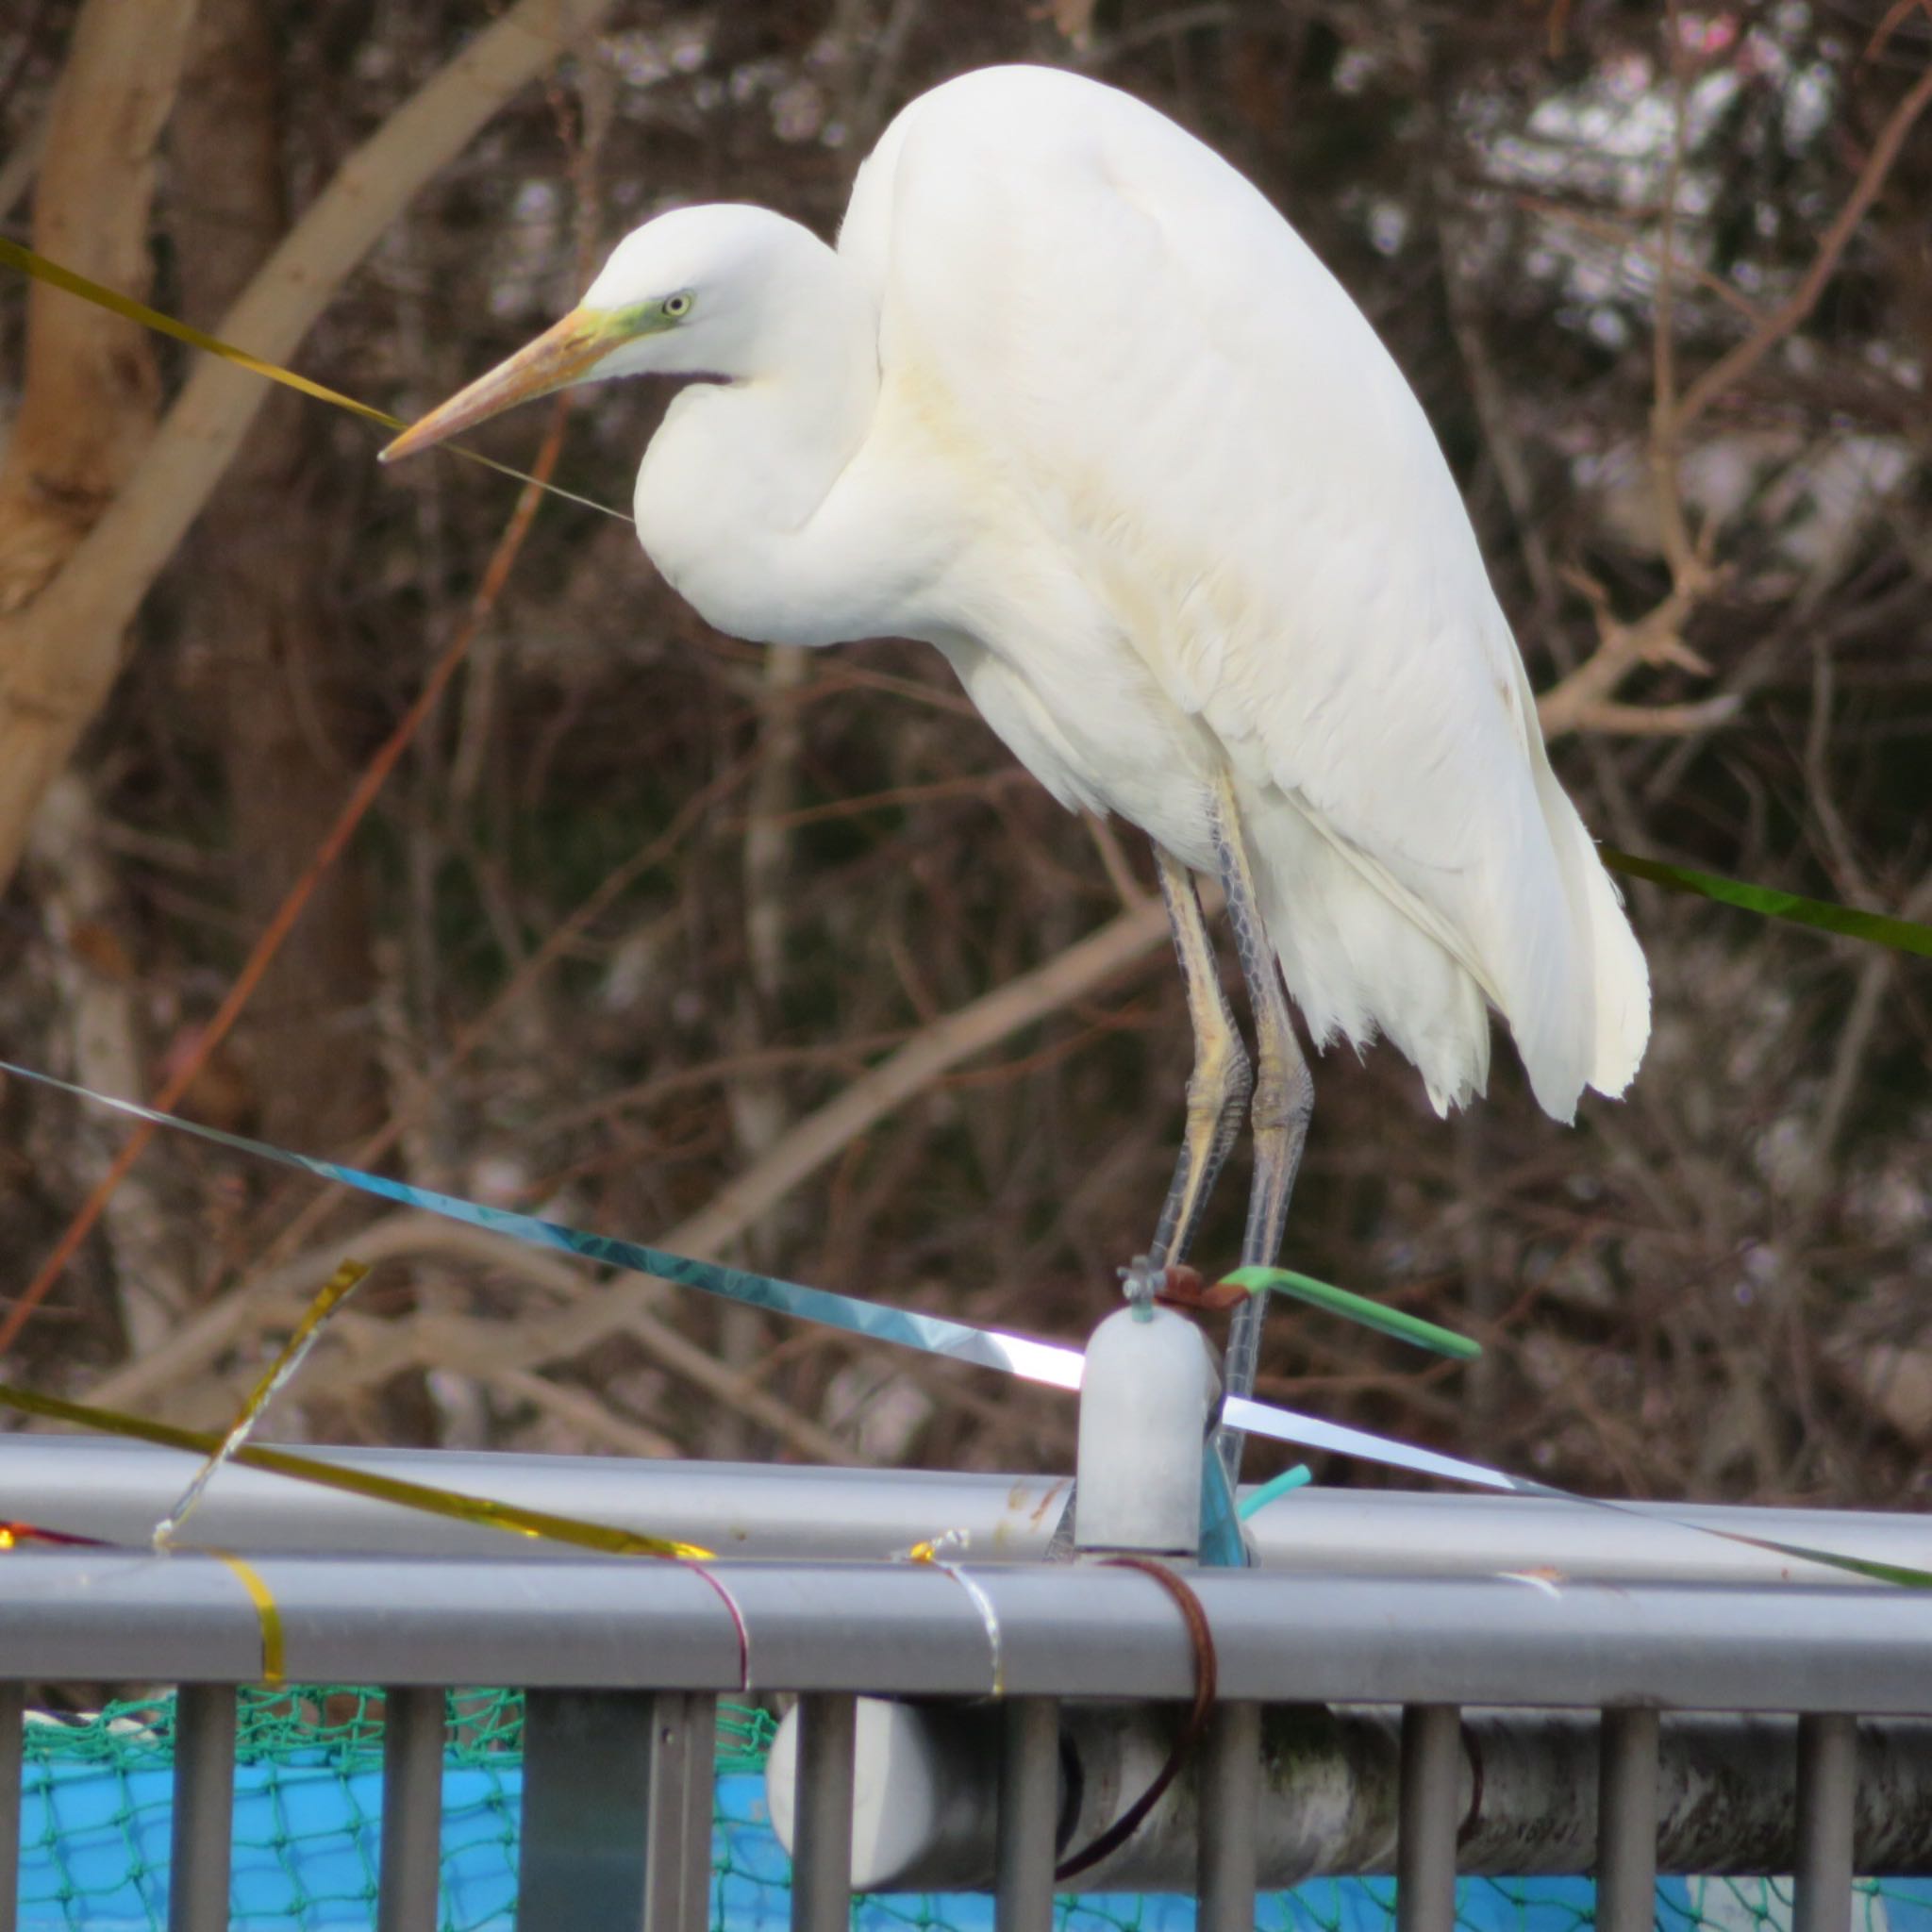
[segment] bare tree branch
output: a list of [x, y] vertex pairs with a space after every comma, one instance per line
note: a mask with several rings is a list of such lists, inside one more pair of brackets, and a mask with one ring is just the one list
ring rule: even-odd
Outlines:
[[[122, 633], [237, 449], [266, 394], [258, 379], [218, 360], [201, 361], [157, 433], [138, 471], [47, 587], [0, 628], [0, 882], [12, 874], [32, 810], [112, 685], [120, 659]], [[422, 183], [461, 148], [505, 99], [546, 66], [563, 43], [593, 27], [613, 0], [522, 0], [445, 66], [348, 159], [230, 309], [218, 332], [269, 359], [285, 360], [340, 285]], [[96, 0], [90, 12], [113, 13], [122, 39], [130, 9]]]
[[1674, 332], [1674, 261], [1677, 214], [1686, 142], [1690, 59], [1677, 0], [1667, 0], [1666, 18], [1672, 84], [1673, 124], [1663, 198], [1660, 252], [1653, 330], [1653, 402], [1647, 448], [1661, 540], [1674, 587], [1682, 591], [1695, 571], [1696, 559], [1686, 525], [1678, 475], [1681, 432], [1685, 419], [1678, 407]]
[[1552, 739], [1585, 727], [1588, 719], [1600, 710], [1619, 683], [1641, 663], [1671, 663], [1707, 674], [1709, 667], [1687, 650], [1680, 629], [1716, 575], [1698, 567], [1641, 619], [1627, 625], [1613, 617], [1602, 588], [1577, 572], [1568, 573], [1572, 582], [1584, 591], [1595, 609], [1600, 642], [1590, 658], [1539, 698], [1538, 708], [1544, 735]]
[[[939, 1021], [782, 1136], [757, 1162], [702, 1209], [661, 1237], [658, 1244], [681, 1252], [715, 1252], [738, 1238], [791, 1189], [958, 1062], [1064, 1008], [1160, 949], [1168, 937], [1164, 908], [1152, 899], [1108, 923], [1041, 966]], [[537, 1322], [474, 1324], [464, 1331], [463, 1371], [488, 1379], [501, 1370], [574, 1357], [613, 1333], [628, 1333], [676, 1372], [696, 1382], [720, 1377], [754, 1419], [796, 1441], [796, 1433], [753, 1403], [748, 1384], [650, 1312], [653, 1291], [627, 1276], [586, 1295], [578, 1271], [499, 1237], [454, 1226], [425, 1214], [392, 1215], [354, 1237], [357, 1257], [370, 1262], [427, 1248], [469, 1254], [570, 1293], [570, 1304]], [[298, 1292], [325, 1277], [341, 1252], [333, 1245], [239, 1289], [143, 1357], [105, 1377], [89, 1399], [123, 1407], [182, 1382]]]
[[[1873, 947], [1858, 961], [1857, 980], [1819, 1108], [1808, 1159], [1803, 1170], [1797, 1193], [1807, 1206], [1824, 1198], [1837, 1172], [1837, 1154], [1883, 1010], [1885, 999], [1893, 986], [1901, 961], [1899, 954]], [[1922, 880], [1899, 908], [1899, 917], [1921, 921], [1932, 913], [1932, 874]]]
[[1806, 320], [1828, 285], [1855, 231], [1883, 187], [1915, 123], [1932, 101], [1932, 64], [1889, 116], [1848, 197], [1825, 232], [1814, 258], [1792, 293], [1768, 316], [1760, 326], [1695, 380], [1685, 393], [1675, 414], [1678, 430], [1695, 421], [1718, 397], [1742, 381], [1765, 356]]
[[0, 222], [9, 219], [14, 208], [32, 183], [43, 158], [52, 114], [42, 113], [0, 163]]
[[1538, 701], [1546, 737], [1585, 728], [1693, 732], [1719, 714], [1680, 709], [1673, 720], [1635, 728], [1630, 707], [1605, 713], [1604, 702], [1637, 663], [1682, 650], [1682, 627], [1722, 575], [1711, 565], [1714, 525], [1693, 545], [1685, 524], [1677, 474], [1683, 433], [1723, 393], [1735, 387], [1808, 316], [1835, 274], [1845, 248], [1893, 167], [1912, 126], [1932, 100], [1931, 65], [1890, 114], [1851, 190], [1792, 293], [1679, 396], [1674, 331], [1674, 222], [1683, 155], [1685, 92], [1690, 64], [1675, 0], [1668, 9], [1675, 119], [1667, 177], [1653, 343], [1654, 398], [1647, 446], [1664, 554], [1672, 572], [1673, 591], [1654, 609], [1632, 625], [1619, 624], [1596, 595], [1600, 644], [1590, 658]]

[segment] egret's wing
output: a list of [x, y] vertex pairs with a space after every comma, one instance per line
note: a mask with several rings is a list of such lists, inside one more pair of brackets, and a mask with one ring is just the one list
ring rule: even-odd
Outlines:
[[971, 75], [925, 97], [896, 123], [859, 182], [841, 249], [880, 290], [883, 358], [921, 362], [1046, 539], [1072, 557], [1173, 701], [1206, 723], [1248, 779], [1272, 784], [1351, 864], [1460, 963], [1510, 1020], [1541, 1099], [1565, 1115], [1584, 1081], [1618, 1091], [1634, 1069], [1648, 1022], [1641, 956], [1574, 812], [1550, 776], [1522, 663], [1436, 440], [1409, 388], [1356, 306], [1255, 188], [1179, 128], [1129, 97], [1046, 69], [1003, 69]]

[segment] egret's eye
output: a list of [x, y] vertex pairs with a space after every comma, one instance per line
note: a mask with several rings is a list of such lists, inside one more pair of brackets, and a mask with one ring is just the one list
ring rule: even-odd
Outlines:
[[692, 305], [692, 296], [688, 292], [680, 291], [665, 298], [662, 304], [662, 313], [672, 320], [680, 319], [690, 312]]

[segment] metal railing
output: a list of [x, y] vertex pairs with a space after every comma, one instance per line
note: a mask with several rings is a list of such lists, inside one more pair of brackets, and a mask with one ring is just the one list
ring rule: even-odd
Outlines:
[[[435, 1926], [445, 1686], [526, 1689], [519, 1924], [526, 1932], [694, 1932], [708, 1917], [714, 1716], [719, 1696], [794, 1695], [793, 1925], [843, 1932], [854, 1881], [854, 1781], [863, 1698], [912, 1699], [947, 1787], [931, 1832], [899, 1855], [902, 1874], [965, 1877], [993, 1891], [1000, 1928], [1050, 1924], [1056, 1861], [1121, 1813], [1192, 1692], [1198, 1658], [1174, 1601], [1134, 1570], [1038, 1563], [1062, 1489], [1050, 1481], [385, 1454], [357, 1460], [728, 1548], [784, 1551], [703, 1564], [541, 1555], [527, 1542], [231, 1471], [216, 1481], [195, 1534], [248, 1557], [22, 1547], [0, 1561], [0, 1774], [18, 1780], [23, 1685], [97, 1681], [178, 1684], [170, 1928], [202, 1932], [226, 1924], [237, 1687], [261, 1680], [268, 1642], [287, 1681], [388, 1687], [378, 1924], [387, 1932]], [[1187, 1573], [1212, 1635], [1219, 1704], [1196, 1759], [1130, 1841], [1079, 1883], [1192, 1889], [1205, 1932], [1252, 1926], [1257, 1890], [1340, 1863], [1395, 1873], [1401, 1926], [1449, 1932], [1457, 1870], [1593, 1870], [1604, 1932], [1649, 1927], [1658, 1869], [1791, 1870], [1801, 1932], [1848, 1927], [1853, 1873], [1932, 1871], [1932, 1596], [1610, 1513], [1531, 1502], [1303, 1493], [1259, 1518], [1262, 1568]], [[137, 1542], [179, 1487], [180, 1461], [154, 1451], [14, 1437], [0, 1442], [3, 1511], [79, 1534]], [[1923, 1519], [1678, 1511], [1777, 1539], [1925, 1565], [1932, 1538]], [[14, 1892], [20, 1804], [0, 1788], [0, 1932]], [[954, 1528], [971, 1533], [958, 1564], [891, 1560], [891, 1553]]]
[[[466, 1451], [310, 1447], [304, 1453], [349, 1467], [757, 1557], [823, 1560], [902, 1557], [914, 1543], [953, 1533], [974, 1560], [1031, 1560], [1044, 1556], [1072, 1486], [1070, 1476], [830, 1468]], [[1261, 1568], [1315, 1574], [1389, 1572], [1451, 1575], [1545, 1569], [1567, 1576], [1641, 1581], [1832, 1582], [1837, 1572], [1700, 1532], [1721, 1530], [1932, 1571], [1932, 1515], [1630, 1503], [1613, 1512], [1556, 1501], [1474, 1494], [1310, 1488], [1265, 1510], [1246, 1525]], [[348, 1494], [301, 1487], [275, 1474], [231, 1466], [215, 1478], [193, 1519], [195, 1541], [248, 1551], [542, 1557], [543, 1545]], [[119, 1542], [142, 1544], [177, 1499], [189, 1463], [145, 1445], [77, 1437], [0, 1437], [0, 1512]]]

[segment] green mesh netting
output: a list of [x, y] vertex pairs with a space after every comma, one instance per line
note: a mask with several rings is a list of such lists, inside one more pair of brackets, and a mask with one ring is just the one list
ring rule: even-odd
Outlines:
[[[337, 1686], [242, 1692], [239, 1712], [231, 1924], [241, 1932], [325, 1932], [375, 1923], [381, 1793], [382, 1696], [373, 1690]], [[20, 1924], [24, 1932], [158, 1932], [166, 1922], [175, 1708], [167, 1694], [70, 1719], [29, 1713], [25, 1740]], [[512, 1691], [452, 1691], [447, 1700], [441, 1926], [443, 1932], [508, 1932], [513, 1921], [521, 1790], [522, 1697]], [[790, 1866], [765, 1818], [761, 1769], [775, 1725], [763, 1711], [729, 1704], [721, 1707], [711, 1914], [714, 1932], [776, 1932], [790, 1923]], [[1593, 1888], [1578, 1879], [1465, 1880], [1458, 1887], [1458, 1924], [1472, 1932], [1578, 1932], [1593, 1921]], [[1659, 1883], [1655, 1922], [1665, 1932], [1776, 1932], [1792, 1922], [1790, 1885], [1778, 1880], [1672, 1880]], [[1381, 1932], [1394, 1923], [1392, 1880], [1323, 1880], [1257, 1900], [1257, 1925], [1270, 1932]], [[853, 1924], [867, 1932], [991, 1932], [989, 1898], [901, 1896], [857, 1900]], [[1194, 1910], [1185, 1898], [1108, 1896], [1061, 1899], [1055, 1919], [1063, 1932], [1190, 1932]], [[1932, 1932], [1932, 1883], [1860, 1883], [1854, 1921], [1862, 1932]]]
[[[381, 1692], [362, 1686], [242, 1690], [238, 1702], [232, 1925], [255, 1932], [316, 1932], [373, 1923], [379, 1849], [383, 1705]], [[25, 1725], [21, 1860], [21, 1925], [103, 1932], [166, 1925], [175, 1702], [165, 1693], [70, 1719], [30, 1712]], [[456, 1691], [446, 1695], [441, 1924], [450, 1932], [509, 1924], [514, 1901], [521, 1790], [523, 1701], [518, 1691]], [[775, 1725], [768, 1712], [726, 1705], [719, 1712], [718, 1760], [722, 1790], [742, 1786], [760, 1772]]]
[[[383, 1694], [364, 1686], [245, 1687], [237, 1695], [237, 1764], [321, 1759], [344, 1774], [380, 1766], [383, 1745]], [[24, 1745], [30, 1776], [34, 1766], [81, 1763], [128, 1765], [151, 1754], [164, 1766], [172, 1763], [175, 1699], [166, 1692], [152, 1699], [110, 1703], [98, 1712], [66, 1718], [42, 1711], [28, 1713]], [[524, 1700], [520, 1691], [490, 1690], [446, 1692], [445, 1766], [472, 1767], [521, 1762]], [[720, 1774], [761, 1771], [777, 1724], [767, 1711], [725, 1703], [719, 1708], [717, 1758]]]

